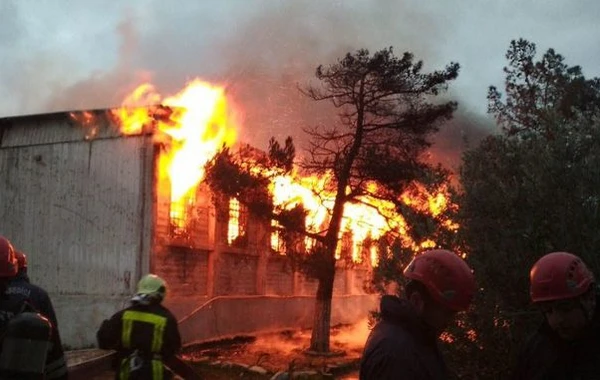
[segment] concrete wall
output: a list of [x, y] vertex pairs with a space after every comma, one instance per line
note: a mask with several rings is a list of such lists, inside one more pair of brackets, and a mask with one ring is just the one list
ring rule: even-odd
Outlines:
[[208, 284], [213, 281], [213, 273], [210, 253], [214, 248], [214, 228], [215, 213], [210, 193], [206, 187], [202, 185], [198, 187], [193, 210], [189, 211], [194, 214], [190, 222], [190, 234], [185, 237], [174, 235], [170, 217], [170, 185], [167, 178], [157, 178], [158, 182], [154, 194], [154, 222], [153, 247], [151, 257], [151, 271], [164, 278], [168, 285], [170, 294], [188, 297], [196, 297], [207, 296], [209, 292]]
[[170, 247], [172, 248], [162, 250], [153, 256], [154, 272], [164, 278], [168, 285], [168, 295], [191, 296], [204, 296], [208, 295], [208, 279], [209, 271], [208, 266], [209, 252], [202, 250], [195, 250], [183, 247]]
[[[243, 244], [229, 243], [227, 239], [227, 227], [229, 220], [228, 201], [217, 198], [216, 203], [205, 185], [201, 185], [197, 191], [195, 209], [201, 209], [195, 213], [198, 217], [190, 223], [190, 232], [184, 240], [171, 234], [169, 227], [169, 195], [167, 191], [168, 186], [159, 185], [157, 194], [156, 225], [154, 239], [154, 250], [151, 260], [151, 267], [153, 272], [165, 278], [173, 294], [186, 297], [203, 296], [210, 298], [219, 296], [268, 295], [297, 296], [313, 296], [316, 292], [318, 284], [316, 280], [305, 277], [294, 271], [288, 258], [272, 250], [270, 245], [271, 227], [262, 220], [252, 215], [245, 217], [246, 225], [241, 229], [245, 231]], [[368, 268], [358, 266], [349, 270], [340, 262], [334, 283], [334, 295], [364, 294], [364, 284], [368, 277]]]
[[[288, 260], [270, 249], [270, 226], [250, 215], [246, 216], [242, 244], [229, 245], [227, 241], [227, 212], [202, 184], [197, 190], [188, 237], [173, 236], [170, 215], [170, 184], [156, 173], [157, 152], [149, 134], [123, 137], [103, 111], [85, 114], [85, 129], [67, 114], [61, 113], [0, 120], [0, 169], [4, 178], [0, 183], [0, 231], [29, 255], [31, 280], [48, 290], [54, 303], [64, 344], [72, 349], [95, 345], [95, 333], [101, 322], [126, 305], [139, 278], [145, 273], [154, 272], [165, 278], [169, 285], [167, 304], [180, 319], [193, 313], [181, 326], [185, 342], [265, 329], [310, 326], [317, 282], [292, 271]], [[339, 269], [334, 285], [334, 323], [351, 322], [365, 315], [373, 304], [371, 296], [364, 295], [359, 284], [364, 273]]]
[[131, 295], [115, 296], [66, 295], [62, 295], [53, 297], [54, 306], [56, 310], [60, 333], [63, 344], [67, 350], [94, 347], [96, 346], [96, 334], [97, 330], [104, 319], [108, 319], [114, 312], [121, 309], [127, 305]]
[[[185, 244], [170, 237], [166, 228], [158, 228], [156, 236], [156, 252], [152, 260], [153, 271], [167, 279], [170, 291], [165, 304], [181, 322], [180, 329], [184, 344], [261, 331], [303, 327], [312, 327], [314, 300], [318, 284], [316, 280], [308, 278], [293, 270], [290, 259], [270, 249], [270, 229], [264, 222], [248, 216], [248, 224], [244, 228], [247, 236], [242, 246], [229, 245], [227, 241], [227, 210], [222, 208], [227, 202], [218, 201], [207, 214], [215, 217], [213, 223], [208, 222], [215, 231], [196, 232], [186, 248], [180, 247]], [[366, 295], [362, 285], [367, 273], [365, 269], [351, 270], [339, 265], [334, 283], [334, 295], [332, 313], [332, 323], [356, 323], [377, 307], [377, 296]], [[164, 211], [157, 212], [158, 218], [168, 218], [167, 203], [158, 201]], [[156, 225], [166, 226], [168, 222], [160, 221]]]
[[[201, 224], [210, 228], [199, 229], [197, 221], [192, 221], [191, 233], [184, 242], [169, 233], [169, 195], [163, 186], [158, 185], [156, 218], [155, 253], [152, 258], [152, 270], [167, 280], [170, 289], [165, 304], [181, 322], [180, 329], [184, 343], [217, 339], [234, 335], [289, 328], [312, 327], [314, 300], [318, 284], [316, 280], [308, 278], [293, 270], [289, 258], [273, 251], [270, 246], [270, 227], [263, 221], [251, 215], [241, 218], [247, 222], [241, 229], [245, 232], [241, 244], [229, 244], [227, 237], [227, 225], [229, 221], [228, 200], [208, 197], [209, 191], [201, 186], [196, 196], [197, 207], [207, 210], [198, 214], [209, 216]], [[362, 285], [369, 272], [364, 268], [347, 269], [340, 263], [334, 283], [334, 295], [332, 313], [332, 324], [357, 322], [377, 307], [377, 296], [366, 295]]]
[[95, 342], [95, 333], [101, 321], [108, 317], [122, 305], [124, 299], [130, 297], [141, 274], [148, 271], [150, 235], [149, 205], [152, 188], [151, 175], [152, 146], [148, 136], [121, 137], [104, 113], [93, 114], [95, 139], [88, 139], [89, 131], [73, 122], [67, 113], [4, 120], [0, 133], [0, 172], [4, 175], [0, 185], [0, 232], [28, 255], [31, 280], [48, 291], [54, 304], [64, 343], [71, 347], [92, 346]]
[[295, 294], [294, 284], [295, 285], [294, 274], [287, 259], [284, 257], [273, 257], [267, 262], [266, 281], [266, 293], [273, 295], [288, 295]]
[[[180, 323], [180, 330], [184, 344], [235, 336], [261, 331], [301, 328], [308, 328], [312, 326], [315, 297], [307, 296], [294, 296], [290, 297], [276, 296], [249, 296], [245, 297], [223, 296], [207, 301], [197, 310]], [[377, 309], [378, 296], [372, 295], [350, 295], [348, 296], [334, 296], [332, 304], [332, 324], [348, 323], [355, 323], [368, 316], [369, 311]], [[175, 309], [177, 304], [186, 303], [186, 300], [170, 299], [169, 304]], [[186, 316], [183, 312], [179, 317]]]

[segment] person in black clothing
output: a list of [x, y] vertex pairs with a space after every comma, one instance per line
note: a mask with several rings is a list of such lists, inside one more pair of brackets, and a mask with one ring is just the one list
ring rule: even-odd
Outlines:
[[468, 265], [455, 253], [444, 250], [431, 250], [416, 256], [402, 273], [410, 280], [405, 288], [405, 299], [388, 295], [382, 296], [380, 309], [381, 319], [375, 326], [368, 337], [361, 360], [359, 376], [360, 380], [384, 380], [388, 379], [425, 380], [447, 379], [448, 371], [437, 345], [438, 337], [454, 318], [456, 313], [468, 309], [476, 289], [474, 275]]
[[[15, 314], [12, 303], [9, 304], [8, 299], [6, 295], [6, 291], [10, 282], [18, 274], [18, 264], [14, 248], [8, 239], [0, 236], [0, 328], [4, 328], [8, 322]], [[16, 309], [20, 309], [20, 307], [16, 307]]]
[[[0, 302], [0, 325], [4, 329], [13, 318], [22, 313], [38, 313], [50, 322], [50, 351], [39, 353], [45, 355], [44, 378], [63, 380], [68, 378], [68, 370], [59, 334], [53, 307], [47, 292], [41, 288], [29, 283], [26, 275], [19, 267], [19, 254], [5, 237], [0, 237], [0, 253], [3, 270], [1, 282], [2, 298]], [[14, 374], [16, 368], [12, 367], [11, 373]], [[8, 272], [7, 267], [14, 268]]]
[[176, 320], [172, 313], [161, 304], [166, 292], [166, 284], [162, 278], [152, 274], [148, 274], [139, 281], [136, 294], [133, 298], [130, 306], [116, 313], [109, 319], [104, 321], [97, 332], [97, 339], [99, 347], [103, 349], [113, 349], [117, 351], [117, 364], [115, 379], [146, 379], [159, 380], [172, 378], [171, 372], [163, 365], [172, 361], [181, 347], [181, 339]]
[[28, 275], [28, 262], [27, 257], [22, 251], [16, 250], [15, 250], [15, 254], [17, 258], [18, 268], [17, 276], [15, 277], [22, 279], [23, 281], [30, 282]]
[[513, 380], [556, 380], [569, 379], [577, 380], [600, 379], [600, 304], [593, 274], [578, 256], [566, 252], [553, 252], [542, 257], [535, 263], [530, 272], [530, 296], [533, 303], [538, 306], [545, 318], [538, 330], [531, 336], [518, 358], [513, 374]]
[[47, 292], [42, 288], [36, 285], [30, 283], [27, 272], [27, 257], [22, 251], [15, 250], [18, 266], [18, 271], [16, 276], [9, 282], [5, 293], [9, 299], [13, 299], [17, 302], [27, 302], [37, 312], [48, 318], [52, 325], [52, 346], [47, 358], [46, 369], [46, 373], [47, 379], [58, 379], [63, 380], [68, 378], [68, 369], [60, 336], [57, 319], [55, 313], [51, 300]]

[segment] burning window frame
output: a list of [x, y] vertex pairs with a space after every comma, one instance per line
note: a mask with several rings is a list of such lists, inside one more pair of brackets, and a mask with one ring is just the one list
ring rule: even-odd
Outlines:
[[244, 248], [248, 246], [248, 227], [249, 213], [248, 208], [237, 199], [233, 197], [227, 200], [227, 218], [225, 240], [228, 246], [233, 247]]
[[195, 207], [197, 207], [196, 202], [196, 195], [193, 193], [183, 197], [179, 203], [169, 202], [169, 238], [176, 241], [183, 241], [189, 244], [192, 242], [195, 222], [194, 211]]
[[270, 248], [272, 253], [284, 256], [286, 248], [285, 239], [281, 230], [282, 226], [277, 220], [273, 219], [272, 218], [270, 228], [271, 226], [270, 237]]

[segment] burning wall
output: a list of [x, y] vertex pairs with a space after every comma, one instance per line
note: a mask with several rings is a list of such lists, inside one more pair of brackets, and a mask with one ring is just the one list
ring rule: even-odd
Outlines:
[[[278, 257], [282, 252], [276, 230], [262, 220], [248, 213], [245, 207], [235, 199], [225, 199], [210, 193], [202, 182], [204, 165], [224, 145], [233, 146], [239, 126], [223, 88], [195, 80], [177, 95], [162, 99], [150, 84], [141, 85], [126, 99], [122, 108], [111, 111], [124, 135], [134, 135], [148, 128], [152, 129], [159, 147], [157, 160], [156, 189], [156, 223], [155, 246], [157, 250], [152, 267], [158, 272], [164, 267], [164, 276], [174, 284], [182, 284], [176, 293], [184, 295], [264, 294], [271, 291], [280, 294], [303, 294], [315, 287], [310, 280], [303, 279], [290, 271], [284, 276], [272, 270], [289, 268], [285, 258]], [[318, 228], [327, 220], [327, 203], [320, 203], [310, 187], [311, 182], [321, 184], [327, 180], [327, 176], [307, 178], [279, 176], [269, 189], [277, 206], [292, 207], [300, 201], [310, 209], [307, 227]], [[346, 232], [354, 227], [359, 237], [358, 225], [364, 222], [351, 215], [345, 218]], [[184, 266], [186, 270], [181, 271], [165, 269], [171, 266]], [[359, 242], [353, 242], [348, 248], [355, 251]], [[194, 275], [190, 275], [191, 265], [196, 267]], [[149, 102], [152, 106], [140, 107]], [[345, 293], [350, 287], [343, 286]], [[351, 225], [357, 219], [356, 227]], [[342, 282], [346, 276], [339, 276]]]
[[[121, 132], [127, 135], [140, 133], [144, 128], [152, 128], [156, 141], [161, 142], [158, 158], [158, 175], [156, 185], [159, 199], [169, 197], [169, 215], [171, 232], [189, 246], [196, 237], [193, 224], [198, 218], [197, 212], [203, 212], [208, 206], [205, 189], [198, 191], [204, 177], [204, 165], [224, 146], [234, 146], [239, 129], [239, 124], [235, 107], [227, 96], [224, 88], [195, 79], [176, 95], [163, 99], [150, 84], [141, 85], [126, 98], [123, 107], [111, 113], [116, 117]], [[435, 241], [414, 241], [405, 233], [409, 227], [394, 203], [366, 195], [354, 202], [345, 205], [339, 239], [341, 243], [338, 258], [342, 256], [342, 249], [349, 251], [349, 258], [355, 263], [364, 261], [364, 250], [368, 250], [369, 261], [375, 265], [379, 253], [366, 243], [378, 239], [390, 231], [400, 235], [405, 245], [416, 249], [435, 246]], [[307, 210], [306, 228], [310, 233], [319, 234], [326, 228], [335, 197], [335, 189], [328, 186], [332, 182], [331, 173], [327, 172], [305, 175], [296, 170], [291, 174], [275, 175], [268, 189], [275, 206], [282, 209], [289, 209], [301, 204]], [[252, 239], [249, 246], [249, 231], [254, 224], [248, 224], [249, 217], [243, 206], [235, 199], [219, 199], [216, 220], [229, 220], [216, 230], [218, 239], [226, 234], [227, 245], [254, 248], [252, 244], [261, 239], [259, 246], [268, 239], [273, 249], [280, 250], [281, 242], [276, 233], [276, 223], [266, 227], [264, 233], [271, 236]], [[446, 189], [441, 188], [434, 194], [429, 194], [422, 186], [416, 186], [400, 196], [398, 200], [411, 207], [435, 216], [448, 207]], [[377, 183], [369, 183], [369, 190], [374, 193], [379, 192]], [[446, 224], [448, 230], [456, 229], [455, 224], [449, 219]], [[312, 241], [307, 238], [304, 245], [311, 247]], [[259, 163], [246, 163], [253, 169]]]
[[[155, 239], [155, 253], [152, 257], [152, 269], [167, 279], [174, 294], [178, 296], [204, 297], [239, 295], [314, 295], [317, 285], [316, 281], [305, 277], [294, 271], [288, 258], [272, 248], [271, 239], [274, 233], [269, 224], [248, 212], [245, 207], [234, 200], [216, 197], [208, 191], [205, 185], [200, 185], [194, 198], [201, 204], [194, 204], [184, 232], [176, 225], [168, 211], [171, 206], [168, 195], [158, 199]], [[364, 266], [347, 272], [341, 266], [335, 283], [335, 294], [363, 294], [363, 282], [367, 280], [368, 267]]]
[[[179, 317], [184, 316], [205, 302], [212, 312], [200, 308], [188, 321], [197, 320], [187, 330], [193, 337], [273, 326], [297, 326], [300, 316], [310, 324], [310, 310], [317, 283], [291, 270], [287, 258], [279, 251], [273, 225], [247, 213], [239, 202], [214, 196], [202, 182], [204, 164], [222, 145], [233, 142], [237, 126], [228, 111], [223, 89], [193, 81], [190, 88], [173, 97], [162, 99], [147, 85], [140, 87], [119, 109], [41, 115], [4, 120], [0, 140], [0, 165], [5, 176], [0, 193], [0, 229], [30, 255], [32, 278], [49, 290], [55, 301], [67, 344], [75, 347], [94, 343], [94, 330], [101, 320], [125, 304], [139, 276], [151, 270], [165, 277], [171, 286], [168, 301]], [[270, 187], [274, 202], [283, 207], [292, 207], [300, 201], [310, 210], [306, 227], [317, 229], [326, 222], [328, 195], [316, 197], [310, 186], [321, 186], [327, 179], [327, 173], [320, 177], [281, 176]], [[378, 254], [360, 243], [368, 236], [373, 237], [394, 226], [383, 224], [366, 198], [364, 204], [349, 205], [344, 216], [340, 257], [360, 257]], [[368, 280], [369, 259], [353, 270], [345, 270], [341, 259], [335, 285], [334, 318], [360, 318], [373, 306], [372, 297], [361, 295], [363, 283]], [[406, 198], [434, 212], [445, 199], [443, 194], [421, 194], [422, 198]], [[402, 216], [387, 214], [400, 228], [403, 224]], [[215, 325], [200, 333], [198, 329], [207, 321]], [[85, 312], [76, 312], [74, 307], [82, 307]], [[418, 246], [424, 242], [408, 242]]]
[[[270, 224], [252, 214], [235, 198], [227, 199], [211, 193], [203, 182], [205, 165], [222, 146], [248, 148], [235, 142], [240, 126], [237, 110], [223, 87], [196, 80], [192, 81], [178, 94], [163, 99], [150, 84], [141, 85], [126, 98], [122, 107], [111, 112], [121, 132], [126, 135], [134, 135], [151, 128], [158, 146], [156, 182], [156, 229], [152, 269], [166, 277], [178, 295], [207, 297], [238, 294], [251, 295], [272, 293], [279, 294], [313, 294], [317, 283], [292, 272], [283, 253], [283, 245], [274, 220]], [[409, 227], [394, 203], [364, 195], [358, 201], [345, 206], [337, 255], [341, 272], [337, 276], [335, 289], [338, 294], [361, 292], [370, 268], [376, 265], [380, 254], [373, 242], [391, 230], [399, 235], [404, 245], [417, 250], [436, 246], [432, 240], [413, 241], [406, 232]], [[303, 175], [297, 169], [291, 174], [276, 175], [267, 189], [275, 206], [287, 210], [301, 203], [307, 211], [306, 228], [310, 233], [321, 233], [327, 225], [335, 194], [327, 185], [331, 182], [330, 173]], [[406, 205], [435, 216], [449, 206], [445, 187], [429, 194], [424, 187], [416, 186], [399, 198]], [[344, 272], [342, 267], [345, 261], [352, 261], [360, 269]], [[444, 224], [450, 231], [458, 228], [450, 219]], [[303, 243], [308, 249], [314, 242], [307, 237]], [[372, 183], [371, 187], [376, 193], [378, 184]]]
[[[246, 219], [227, 201], [216, 207], [213, 197], [203, 185], [196, 187], [185, 234], [174, 216], [183, 214], [174, 211], [169, 182], [156, 183], [161, 178], [159, 162], [164, 143], [151, 133], [151, 126], [125, 137], [115, 119], [115, 110], [92, 111], [26, 116], [0, 120], [0, 164], [5, 180], [0, 182], [0, 230], [29, 255], [31, 279], [48, 290], [55, 305], [65, 344], [70, 348], [87, 347], [95, 343], [95, 331], [101, 321], [126, 304], [141, 274], [154, 269], [171, 283], [168, 301], [180, 318], [213, 296], [213, 309], [206, 315], [202, 309], [193, 319], [213, 324], [201, 333], [188, 323], [186, 340], [217, 336], [224, 333], [279, 325], [291, 327], [298, 323], [298, 315], [308, 313], [317, 284], [291, 272], [285, 258], [271, 251], [269, 245], [270, 225], [256, 222], [250, 214]], [[346, 294], [345, 275], [340, 275], [337, 294]], [[234, 235], [247, 235], [246, 246], [236, 246]], [[230, 228], [230, 216], [242, 222], [238, 229]], [[162, 115], [165, 109], [150, 107], [152, 111]], [[355, 304], [359, 301], [344, 298], [346, 303]], [[264, 319], [265, 307], [269, 307], [269, 317]], [[239, 321], [230, 320], [235, 316], [246, 317]], [[289, 297], [297, 294], [308, 294], [304, 297]]]

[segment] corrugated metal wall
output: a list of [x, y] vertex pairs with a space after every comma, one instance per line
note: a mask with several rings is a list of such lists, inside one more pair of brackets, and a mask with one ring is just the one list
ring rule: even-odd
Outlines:
[[143, 263], [148, 261], [140, 257], [147, 244], [149, 220], [143, 220], [142, 211], [148, 209], [143, 194], [147, 177], [151, 171], [145, 164], [144, 136], [84, 141], [82, 132], [65, 120], [58, 119], [35, 123], [31, 121], [16, 123], [4, 130], [0, 152], [0, 233], [5, 235], [29, 255], [31, 277], [50, 292], [67, 295], [110, 295], [131, 294]]

